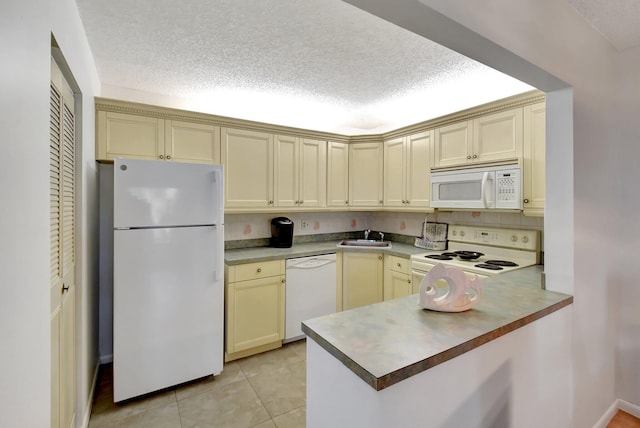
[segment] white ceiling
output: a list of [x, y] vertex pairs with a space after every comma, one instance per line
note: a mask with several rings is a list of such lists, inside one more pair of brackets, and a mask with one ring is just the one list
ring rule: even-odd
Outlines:
[[[351, 135], [383, 132], [529, 90], [530, 86], [338, 0], [76, 0], [103, 86], [103, 96], [145, 102], [151, 95], [190, 110], [265, 122]], [[617, 31], [608, 36], [604, 24], [620, 14], [603, 13], [597, 0], [583, 1], [569, 0], [574, 7], [594, 23], [613, 44], [623, 49], [633, 37], [614, 26]]]

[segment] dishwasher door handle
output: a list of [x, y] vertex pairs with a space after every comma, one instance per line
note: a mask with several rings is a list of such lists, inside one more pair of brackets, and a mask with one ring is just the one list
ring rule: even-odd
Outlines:
[[316, 268], [327, 265], [327, 264], [336, 263], [336, 260], [320, 259], [312, 259], [294, 263], [289, 264], [285, 267], [288, 269], [311, 269]]

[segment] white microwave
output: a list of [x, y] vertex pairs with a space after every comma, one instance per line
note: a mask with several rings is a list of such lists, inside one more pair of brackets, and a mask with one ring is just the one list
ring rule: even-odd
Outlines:
[[431, 173], [431, 208], [460, 209], [522, 209], [522, 176], [520, 168], [512, 166], [492, 167], [436, 172]]

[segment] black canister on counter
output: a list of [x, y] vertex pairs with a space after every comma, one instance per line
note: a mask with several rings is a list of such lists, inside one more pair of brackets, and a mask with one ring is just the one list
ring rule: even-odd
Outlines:
[[270, 246], [278, 248], [290, 248], [292, 245], [293, 233], [294, 225], [293, 221], [285, 217], [276, 217], [271, 220], [271, 232], [272, 236], [270, 239]]

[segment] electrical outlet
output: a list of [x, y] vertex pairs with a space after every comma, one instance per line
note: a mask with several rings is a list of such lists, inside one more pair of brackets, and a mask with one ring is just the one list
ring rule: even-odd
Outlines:
[[307, 220], [301, 220], [301, 230], [309, 230], [309, 229], [311, 225], [311, 221]]

